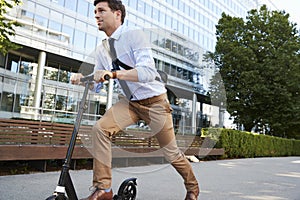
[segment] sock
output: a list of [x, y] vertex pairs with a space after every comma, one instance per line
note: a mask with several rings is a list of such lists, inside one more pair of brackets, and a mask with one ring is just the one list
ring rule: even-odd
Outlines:
[[110, 192], [111, 188], [107, 189], [103, 190], [106, 192]]

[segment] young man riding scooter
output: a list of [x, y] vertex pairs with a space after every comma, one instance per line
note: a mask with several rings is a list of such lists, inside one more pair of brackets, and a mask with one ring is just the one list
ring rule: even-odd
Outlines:
[[[107, 75], [118, 82], [122, 89], [123, 93], [118, 102], [113, 105], [96, 123], [93, 128], [93, 154], [94, 158], [93, 173], [93, 185], [95, 188], [94, 192], [85, 199], [92, 200], [111, 200], [113, 197], [111, 186], [112, 179], [111, 164], [112, 159], [111, 150], [111, 137], [128, 126], [134, 124], [140, 120], [144, 120], [158, 139], [159, 144], [163, 151], [165, 157], [183, 178], [186, 191], [186, 195], [185, 200], [197, 200], [199, 193], [199, 187], [191, 166], [189, 162], [177, 146], [174, 131], [172, 117], [171, 113], [172, 109], [166, 95], [166, 89], [164, 85], [159, 79], [159, 75], [155, 67], [150, 44], [141, 30], [130, 28], [123, 25], [125, 16], [125, 7], [120, 0], [94, 0], [95, 11], [95, 17], [99, 30], [105, 32], [108, 37], [97, 47], [94, 71], [94, 80], [95, 82], [93, 90], [97, 90], [104, 81]], [[78, 85], [83, 75], [79, 73], [71, 76], [71, 82]], [[125, 69], [124, 65], [130, 68]]]

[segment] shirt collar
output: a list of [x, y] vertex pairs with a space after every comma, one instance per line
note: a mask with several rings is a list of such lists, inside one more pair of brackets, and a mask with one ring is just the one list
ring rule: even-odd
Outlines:
[[118, 27], [113, 33], [110, 38], [112, 38], [116, 40], [118, 40], [120, 37], [124, 26], [122, 25]]

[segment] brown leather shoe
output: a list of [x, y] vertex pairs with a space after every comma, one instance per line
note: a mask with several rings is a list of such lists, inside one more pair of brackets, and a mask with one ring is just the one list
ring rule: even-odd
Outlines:
[[105, 190], [102, 190], [98, 188], [94, 189], [96, 190], [88, 197], [80, 200], [112, 200], [113, 196], [113, 193], [111, 189], [109, 192], [105, 192]]
[[197, 200], [198, 198], [199, 193], [199, 189], [198, 189], [194, 191], [188, 191], [186, 195], [185, 200]]

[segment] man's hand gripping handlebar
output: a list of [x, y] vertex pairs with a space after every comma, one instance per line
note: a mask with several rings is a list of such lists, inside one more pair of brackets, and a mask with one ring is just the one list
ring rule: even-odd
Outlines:
[[103, 82], [110, 79], [111, 78], [113, 78], [113, 73], [109, 71], [103, 70], [99, 70], [94, 73], [94, 74], [86, 76], [84, 76], [80, 73], [73, 74], [70, 79], [71, 83], [74, 84], [82, 84], [86, 82], [87, 81], [91, 82], [94, 81], [98, 83], [99, 82]]

